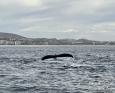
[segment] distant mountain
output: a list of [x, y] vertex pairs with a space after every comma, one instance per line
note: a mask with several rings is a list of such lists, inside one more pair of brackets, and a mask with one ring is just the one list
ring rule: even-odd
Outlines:
[[84, 39], [77, 39], [79, 40], [73, 39], [63, 39], [49, 38], [51, 39], [47, 38], [28, 38], [15, 34], [10, 33], [6, 33], [0, 32], [0, 45], [115, 45], [115, 42], [109, 41], [99, 41]]
[[8, 33], [6, 33], [0, 32], [0, 39], [17, 39], [15, 40], [19, 39], [18, 40], [22, 39], [26, 39], [27, 38], [16, 34]]
[[79, 39], [76, 41], [81, 42], [92, 42], [92, 40], [84, 39]]

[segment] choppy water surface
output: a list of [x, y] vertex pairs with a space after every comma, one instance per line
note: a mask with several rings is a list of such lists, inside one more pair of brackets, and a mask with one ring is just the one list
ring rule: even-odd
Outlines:
[[[115, 93], [115, 46], [1, 46], [0, 49], [0, 93]], [[58, 54], [61, 53], [71, 53], [74, 57], [74, 59], [70, 58], [70, 59], [63, 58], [55, 60], [51, 59], [49, 60], [41, 61], [41, 57], [42, 57], [47, 54]]]

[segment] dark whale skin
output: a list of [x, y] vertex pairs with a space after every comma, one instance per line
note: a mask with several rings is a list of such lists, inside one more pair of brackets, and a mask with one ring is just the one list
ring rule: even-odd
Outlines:
[[74, 57], [70, 54], [69, 54], [63, 53], [65, 54], [53, 55], [47, 55], [41, 58], [41, 60], [49, 59], [52, 58], [56, 59], [58, 57], [72, 57], [72, 58]]

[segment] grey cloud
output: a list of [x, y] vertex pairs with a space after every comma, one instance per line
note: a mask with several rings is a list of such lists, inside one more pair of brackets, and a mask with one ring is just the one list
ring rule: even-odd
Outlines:
[[[106, 39], [107, 33], [110, 33], [108, 34], [109, 36], [107, 37], [112, 37], [109, 39], [113, 40], [112, 36], [114, 36], [115, 32], [114, 33], [115, 27], [111, 24], [114, 24], [115, 20], [114, 15], [115, 17], [115, 11], [114, 13], [115, 5], [114, 7], [115, 1], [113, 0], [107, 0], [109, 1], [101, 0], [55, 0], [42, 0], [42, 5], [40, 6], [31, 7], [18, 5], [14, 0], [10, 0], [13, 1], [8, 3], [9, 2], [3, 4], [2, 0], [0, 0], [0, 2], [2, 2], [2, 4], [0, 4], [0, 31], [7, 32], [11, 32], [16, 33], [27, 36], [36, 37], [38, 36], [39, 39], [40, 35], [42, 37], [50, 37], [63, 38], [67, 38], [68, 36], [71, 38], [82, 38], [97, 39], [96, 36], [97, 35], [101, 36], [100, 37], [100, 39]], [[66, 32], [70, 29], [75, 29], [71, 32]], [[103, 32], [106, 31], [108, 32]]]

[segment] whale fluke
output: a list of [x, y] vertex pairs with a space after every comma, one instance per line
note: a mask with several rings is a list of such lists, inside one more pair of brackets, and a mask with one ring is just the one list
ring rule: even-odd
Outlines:
[[70, 54], [69, 54], [63, 53], [65, 54], [53, 55], [47, 55], [41, 58], [41, 60], [49, 59], [52, 58], [56, 59], [58, 57], [72, 57], [72, 58], [74, 57]]
[[74, 57], [70, 54], [64, 54], [66, 53], [57, 55], [57, 57], [72, 57], [72, 58]]
[[55, 58], [56, 60], [56, 55], [47, 55], [41, 58], [43, 59], [40, 60], [50, 59], [51, 58]]

